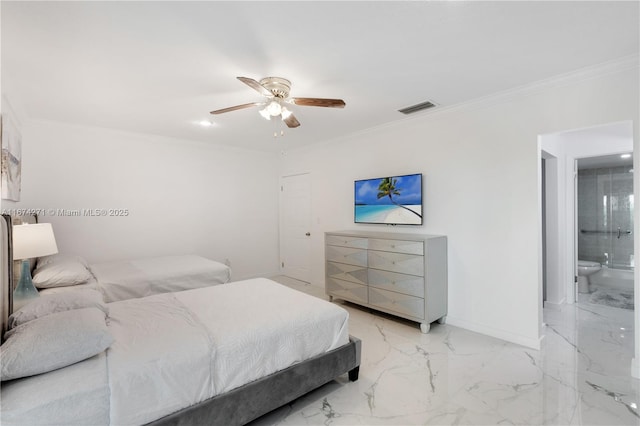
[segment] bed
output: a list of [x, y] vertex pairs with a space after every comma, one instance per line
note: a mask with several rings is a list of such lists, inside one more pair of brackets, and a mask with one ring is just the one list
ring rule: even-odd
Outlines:
[[[102, 292], [106, 302], [113, 302], [168, 292], [174, 292], [227, 283], [231, 278], [231, 269], [225, 264], [193, 254], [155, 257], [93, 264], [89, 264], [81, 256], [65, 254], [57, 254], [40, 258], [32, 266], [33, 282], [41, 294], [54, 294], [77, 288], [94, 288]], [[37, 215], [13, 216], [14, 223], [38, 223]]]
[[78, 285], [88, 288], [95, 288], [102, 292], [106, 302], [112, 302], [142, 297], [168, 292], [174, 292], [227, 283], [231, 278], [231, 270], [227, 265], [196, 255], [186, 255], [166, 256], [93, 264], [89, 264], [80, 256], [54, 255], [38, 259], [33, 276], [34, 283], [42, 294], [52, 294], [71, 289]]
[[[48, 372], [1, 382], [1, 424], [218, 424], [222, 425], [245, 424], [348, 372], [349, 380], [358, 380], [361, 341], [347, 334], [348, 313], [340, 307], [262, 278], [223, 285], [157, 295], [103, 304], [109, 316], [99, 344], [109, 343], [107, 348], [82, 361]], [[43, 324], [54, 334], [90, 322], [61, 320], [65, 327], [55, 327], [59, 317], [89, 310], [97, 318], [105, 318], [98, 308], [85, 308], [54, 313], [16, 325], [3, 345], [2, 374], [5, 379], [5, 349], [20, 343], [18, 339], [28, 334], [14, 330]], [[3, 267], [2, 288], [2, 316], [3, 330], [9, 326], [11, 276]], [[10, 229], [3, 220], [2, 266], [11, 264]], [[36, 351], [34, 356], [45, 356], [47, 351]], [[61, 341], [58, 337], [49, 336], [53, 343]]]

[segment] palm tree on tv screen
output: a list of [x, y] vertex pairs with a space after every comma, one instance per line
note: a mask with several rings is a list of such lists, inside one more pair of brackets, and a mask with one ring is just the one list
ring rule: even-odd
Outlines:
[[397, 179], [393, 179], [389, 177], [382, 179], [378, 187], [377, 199], [387, 196], [393, 204], [409, 211], [421, 218], [423, 217], [418, 213], [398, 203], [393, 199], [393, 195], [401, 195], [402, 188], [397, 187]]

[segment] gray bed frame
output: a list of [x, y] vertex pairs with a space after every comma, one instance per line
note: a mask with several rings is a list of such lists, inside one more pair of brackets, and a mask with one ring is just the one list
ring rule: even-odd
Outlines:
[[243, 425], [265, 414], [290, 402], [346, 373], [351, 381], [356, 381], [358, 377], [360, 359], [361, 341], [351, 335], [349, 344], [310, 359], [215, 397], [152, 422], [148, 425]]
[[[357, 381], [361, 359], [361, 340], [351, 336], [348, 344], [294, 365], [223, 394], [214, 397], [149, 423], [151, 425], [243, 425], [294, 400], [346, 373], [350, 381]], [[0, 306], [2, 313], [2, 338], [12, 310], [13, 269], [11, 235], [11, 216], [3, 215], [2, 226], [2, 246], [0, 250], [2, 257], [2, 300]]]

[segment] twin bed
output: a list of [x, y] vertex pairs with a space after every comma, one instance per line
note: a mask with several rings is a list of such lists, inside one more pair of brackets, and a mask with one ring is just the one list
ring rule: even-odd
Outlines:
[[[90, 264], [81, 256], [65, 254], [55, 254], [32, 261], [32, 270], [33, 282], [41, 295], [53, 294], [71, 290], [84, 289], [94, 289], [102, 292], [105, 302], [112, 302], [164, 293], [195, 289], [229, 282], [231, 278], [231, 270], [227, 265], [196, 255], [167, 256]], [[38, 222], [37, 214], [12, 217], [14, 224], [19, 226], [33, 224]]]
[[[2, 382], [0, 423], [8, 424], [244, 424], [303, 395], [347, 372], [350, 380], [357, 380], [360, 358], [360, 341], [348, 334], [348, 313], [336, 305], [287, 288], [267, 279], [260, 278], [175, 292], [169, 292], [106, 303], [93, 302], [90, 307], [51, 313], [18, 325], [7, 333], [8, 338], [2, 346], [2, 374], [10, 379]], [[35, 369], [53, 361], [44, 356], [29, 356], [47, 351], [47, 347], [38, 347], [38, 340], [63, 342], [63, 354], [57, 356], [56, 361], [91, 341], [95, 343], [95, 354], [78, 362], [50, 371], [13, 378], [12, 361], [20, 369], [31, 361], [36, 361]], [[2, 263], [3, 267], [2, 306], [3, 329], [8, 328], [11, 305], [11, 226], [3, 220]], [[96, 327], [73, 334], [88, 333], [82, 342], [65, 341], [63, 330], [93, 323]], [[60, 304], [67, 306], [77, 292], [68, 291], [53, 295], [50, 299], [61, 299]], [[15, 360], [5, 354], [23, 350], [24, 359]], [[40, 329], [46, 330], [47, 338], [38, 339]], [[90, 312], [91, 321], [82, 316]]]
[[[149, 296], [162, 293], [195, 289], [229, 282], [231, 278], [230, 268], [224, 264], [195, 255], [166, 256], [95, 264], [89, 264], [82, 258], [78, 256], [52, 255], [39, 262], [34, 272], [33, 280], [42, 295], [83, 288], [95, 289], [101, 292], [106, 302], [111, 302]], [[68, 282], [80, 284], [68, 285]]]

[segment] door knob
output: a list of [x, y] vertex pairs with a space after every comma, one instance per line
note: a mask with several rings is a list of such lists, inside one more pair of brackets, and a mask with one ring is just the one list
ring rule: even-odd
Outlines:
[[304, 235], [309, 236], [311, 235], [310, 232], [305, 232], [307, 233]]

